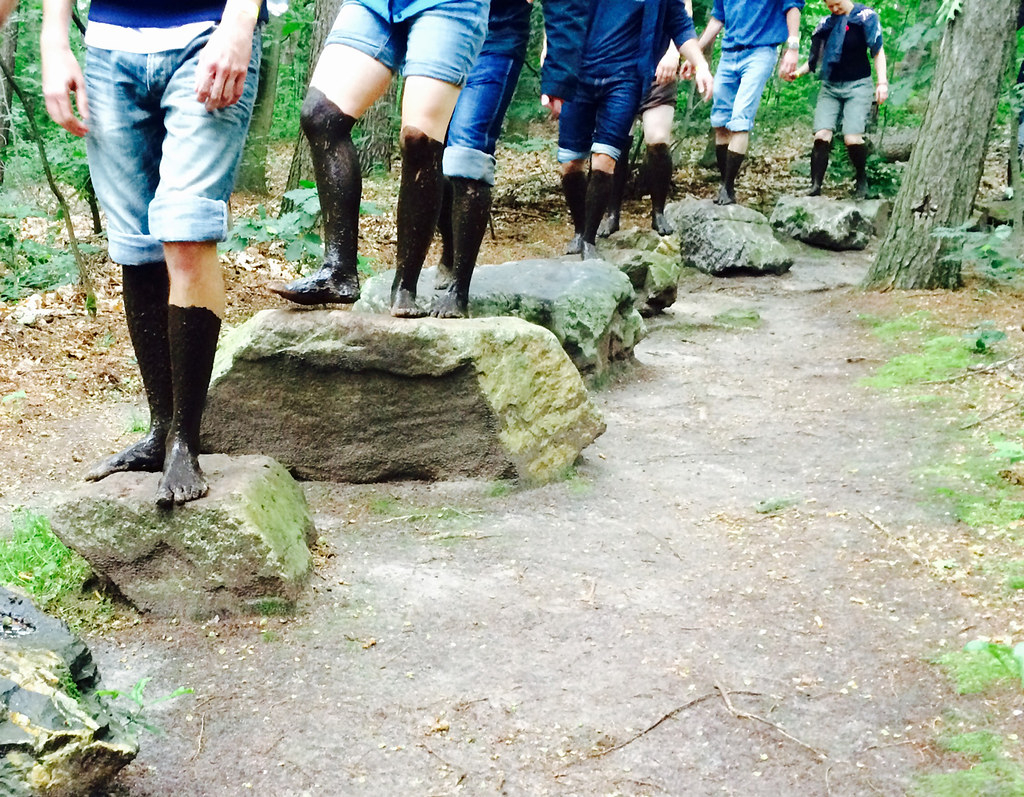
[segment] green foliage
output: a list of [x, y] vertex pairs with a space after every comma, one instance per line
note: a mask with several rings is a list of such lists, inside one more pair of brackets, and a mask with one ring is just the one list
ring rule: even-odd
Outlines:
[[981, 639], [970, 641], [962, 650], [945, 654], [939, 658], [938, 662], [956, 684], [957, 691], [962, 694], [971, 694], [984, 692], [993, 686], [1011, 684], [1019, 688], [1024, 686], [1024, 668], [1024, 642], [1013, 648]]
[[121, 712], [121, 719], [129, 730], [140, 728], [154, 734], [160, 733], [160, 729], [150, 721], [149, 716], [155, 706], [186, 694], [193, 694], [193, 689], [189, 687], [179, 687], [170, 693], [147, 701], [144, 692], [152, 677], [144, 677], [138, 680], [127, 693], [116, 690], [98, 690], [96, 695], [109, 698], [114, 701], [127, 701], [127, 708], [123, 705], [117, 705]]
[[979, 275], [999, 282], [1009, 282], [1020, 276], [1024, 270], [1024, 266], [1014, 240], [1012, 227], [1008, 225], [1000, 225], [989, 231], [973, 231], [969, 229], [973, 222], [969, 221], [955, 228], [937, 227], [931, 233], [934, 237], [950, 242], [944, 257], [961, 262], [963, 268], [973, 267]]
[[896, 356], [883, 365], [873, 376], [863, 379], [862, 384], [879, 389], [889, 389], [924, 382], [942, 380], [966, 369], [972, 362], [972, 352], [963, 339], [952, 336], [943, 335], [924, 341], [920, 352], [910, 353]]
[[0, 540], [0, 582], [27, 592], [44, 611], [72, 596], [81, 594], [83, 586], [92, 574], [87, 562], [64, 545], [52, 531], [47, 517], [25, 510], [17, 510], [13, 517], [14, 534], [10, 540]]
[[1003, 331], [996, 328], [994, 322], [986, 321], [978, 325], [970, 331], [966, 332], [963, 336], [972, 352], [979, 353], [984, 353], [992, 351], [994, 344], [1006, 339], [1006, 335]]
[[926, 311], [917, 311], [908, 315], [891, 318], [884, 318], [867, 314], [858, 315], [858, 320], [870, 328], [873, 334], [883, 340], [894, 341], [905, 336], [909, 333], [921, 332], [931, 324], [931, 314]]
[[1024, 797], [1024, 771], [1018, 763], [1008, 758], [1003, 748], [1002, 737], [986, 730], [951, 735], [942, 740], [942, 746], [948, 750], [965, 756], [973, 762], [969, 769], [951, 772], [926, 774], [917, 776], [910, 791], [911, 797]]
[[58, 250], [32, 240], [23, 240], [20, 236], [20, 221], [25, 218], [44, 215], [24, 205], [0, 208], [0, 300], [14, 302], [33, 292], [52, 289], [75, 281], [79, 275], [73, 255], [69, 252]]

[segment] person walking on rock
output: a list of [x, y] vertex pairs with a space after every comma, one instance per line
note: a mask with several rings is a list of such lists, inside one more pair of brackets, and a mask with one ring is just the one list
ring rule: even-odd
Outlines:
[[[849, 158], [855, 170], [854, 198], [863, 199], [867, 197], [868, 186], [866, 173], [867, 147], [864, 136], [872, 102], [884, 103], [888, 96], [887, 66], [879, 17], [873, 9], [851, 0], [824, 0], [831, 14], [820, 22], [813, 32], [809, 60], [796, 71], [798, 77], [814, 71], [821, 64], [821, 83], [813, 123], [815, 132], [811, 157], [811, 187], [807, 195], [820, 195], [831, 152], [833, 135], [841, 118], [843, 136]], [[868, 52], [873, 59], [878, 80], [877, 85], [873, 82]]]
[[85, 37], [87, 51], [84, 75], [69, 46], [70, 0], [44, 0], [41, 45], [43, 91], [50, 116], [73, 135], [86, 137], [91, 179], [107, 218], [109, 259], [122, 266], [124, 310], [150, 408], [150, 430], [144, 439], [97, 465], [85, 478], [95, 481], [117, 471], [162, 471], [156, 501], [163, 507], [201, 498], [209, 490], [198, 462], [200, 425], [225, 303], [225, 291], [215, 243], [226, 238], [229, 200], [256, 96], [261, 48], [257, 23], [267, 15], [259, 0], [149, 0], [92, 0]]
[[362, 187], [359, 161], [350, 133], [357, 120], [385, 92], [399, 69], [406, 78], [402, 96], [400, 144], [402, 171], [398, 200], [396, 269], [391, 298], [391, 315], [398, 317], [418, 317], [425, 314], [416, 304], [417, 283], [436, 226], [442, 198], [442, 158], [445, 135], [459, 95], [486, 38], [489, 0], [346, 0], [342, 5], [314, 71], [300, 115], [301, 128], [308, 138], [323, 217], [325, 244], [324, 263], [314, 275], [269, 288], [297, 304], [350, 303], [358, 299], [357, 250], [359, 207]]
[[[575, 98], [563, 106], [559, 129], [558, 160], [562, 165], [562, 185], [574, 226], [574, 234], [565, 253], [588, 259], [597, 257], [596, 236], [610, 196], [614, 170], [645, 90], [655, 75], [658, 62], [665, 52], [665, 43], [670, 37], [694, 68], [698, 90], [706, 99], [710, 98], [712, 80], [707, 63], [696, 41], [694, 27], [683, 0], [593, 0], [590, 7], [579, 82]], [[584, 168], [589, 156], [591, 169], [589, 179]]]
[[[643, 132], [645, 148], [644, 169], [651, 199], [651, 228], [662, 236], [671, 235], [674, 231], [665, 214], [665, 206], [671, 186], [673, 164], [670, 149], [672, 127], [678, 99], [679, 52], [673, 43], [669, 42], [666, 52], [658, 64], [655, 79], [649, 86], [638, 110]], [[598, 231], [598, 237], [607, 237], [619, 229], [622, 203], [630, 170], [629, 149], [633, 139], [630, 134], [624, 142], [621, 156], [616, 162], [611, 194], [605, 214]]]
[[[721, 47], [721, 55], [715, 77], [711, 124], [715, 131], [717, 161], [722, 180], [716, 203], [726, 205], [736, 203], [735, 182], [749, 147], [749, 138], [764, 89], [778, 61], [780, 78], [792, 81], [798, 62], [800, 13], [805, 0], [713, 0], [711, 18], [699, 41], [699, 48], [706, 49], [724, 28], [725, 32]], [[787, 44], [780, 61], [778, 47], [783, 41]], [[684, 66], [683, 77], [689, 76], [689, 68]]]
[[[496, 144], [524, 62], [529, 37], [532, 0], [491, 0], [487, 38], [459, 98], [449, 125], [442, 162], [445, 179], [444, 197], [438, 227], [443, 241], [436, 288], [443, 291], [430, 313], [440, 317], [464, 317], [467, 313], [470, 284], [490, 212], [492, 187], [495, 181]], [[573, 96], [581, 53], [587, 0], [548, 0], [544, 4], [547, 48], [542, 70], [541, 93], [555, 118], [563, 102]]]

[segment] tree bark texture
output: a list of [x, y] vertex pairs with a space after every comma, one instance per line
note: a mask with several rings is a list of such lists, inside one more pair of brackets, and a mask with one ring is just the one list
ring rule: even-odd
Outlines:
[[864, 285], [873, 289], [954, 288], [961, 284], [961, 266], [957, 252], [947, 255], [942, 240], [931, 235], [937, 227], [957, 227], [965, 222], [971, 211], [980, 180], [985, 151], [1012, 45], [1015, 41], [1014, 26], [1020, 0], [965, 0], [961, 12], [947, 25], [938, 52], [936, 68], [920, 131], [896, 198], [891, 223]]
[[358, 128], [361, 135], [357, 143], [360, 168], [364, 176], [370, 173], [375, 166], [382, 165], [389, 171], [393, 160], [397, 136], [395, 120], [398, 114], [399, 80], [395, 79], [391, 83], [387, 92], [371, 106], [359, 121]]
[[[11, 131], [11, 109], [13, 93], [12, 87], [5, 78], [0, 78], [0, 184], [3, 183], [5, 173], [6, 151], [10, 143]], [[17, 10], [8, 21], [7, 25], [0, 33], [0, 59], [10, 72], [14, 74], [19, 24]]]
[[[337, 16], [342, 0], [316, 0], [314, 19], [307, 80], [312, 77], [315, 66], [323, 49], [326, 38]], [[286, 191], [299, 187], [301, 181], [312, 181], [314, 178], [308, 143], [304, 135], [300, 133], [297, 138], [290, 168]], [[286, 200], [282, 202], [282, 213], [287, 212], [290, 204]], [[345, 79], [343, 75], [338, 77]]]
[[236, 182], [236, 189], [266, 195], [269, 191], [267, 179], [268, 141], [273, 122], [281, 49], [281, 34], [283, 23], [281, 17], [272, 17], [263, 34], [263, 51], [259, 79], [259, 84], [251, 122]]

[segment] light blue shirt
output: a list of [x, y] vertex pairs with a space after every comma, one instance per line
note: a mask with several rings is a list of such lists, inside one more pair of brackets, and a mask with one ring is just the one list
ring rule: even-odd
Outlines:
[[724, 37], [722, 43], [722, 50], [729, 50], [760, 46], [777, 46], [788, 39], [788, 31], [786, 23], [786, 14], [790, 8], [803, 9], [805, 0], [713, 0], [712, 17], [724, 23]]

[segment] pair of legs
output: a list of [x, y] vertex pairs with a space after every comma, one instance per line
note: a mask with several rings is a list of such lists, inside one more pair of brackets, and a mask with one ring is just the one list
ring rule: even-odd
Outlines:
[[[671, 235], [674, 231], [664, 212], [672, 178], [672, 162], [669, 148], [676, 105], [677, 83], [673, 82], [668, 84], [652, 84], [641, 105], [640, 116], [643, 129], [645, 148], [645, 170], [651, 198], [651, 227], [660, 235]], [[622, 155], [617, 162], [609, 205], [598, 232], [599, 237], [606, 237], [619, 229], [622, 202], [629, 171], [628, 138]]]
[[722, 180], [716, 203], [726, 205], [736, 203], [735, 181], [746, 155], [749, 144], [749, 137], [764, 89], [775, 68], [778, 55], [775, 47], [768, 46], [741, 50], [723, 51], [715, 77], [711, 124], [715, 131], [716, 157]]
[[88, 48], [85, 76], [90, 100], [90, 130], [87, 141], [91, 177], [108, 222], [108, 244], [111, 261], [122, 264], [124, 311], [150, 408], [150, 430], [143, 440], [95, 466], [86, 476], [93, 481], [118, 471], [162, 471], [156, 499], [162, 507], [184, 503], [206, 495], [208, 488], [198, 462], [200, 426], [225, 303], [225, 292], [215, 243], [227, 233], [227, 203], [244, 143], [256, 93], [260, 56], [260, 35], [256, 33], [243, 95], [237, 104], [208, 113], [195, 98], [197, 56], [209, 35], [207, 31], [183, 49], [141, 54]]
[[514, 93], [524, 60], [523, 54], [482, 53], [478, 59], [459, 97], [449, 126], [443, 160], [445, 187], [438, 226], [442, 247], [435, 288], [444, 292], [436, 298], [431, 314], [445, 318], [467, 316], [470, 283], [490, 214], [492, 188], [495, 178], [495, 149], [504, 118]]
[[[597, 232], [611, 195], [613, 178], [617, 161], [629, 153], [622, 153], [622, 144], [629, 139], [629, 132], [641, 101], [644, 87], [635, 76], [616, 76], [579, 82], [574, 99], [563, 106], [559, 122], [558, 160], [561, 165], [563, 190], [574, 226], [574, 234], [566, 250], [566, 254], [580, 254], [584, 260], [598, 257], [596, 245]], [[586, 159], [590, 157], [590, 177], [586, 174]]]
[[461, 88], [486, 34], [487, 4], [482, 0], [455, 0], [398, 23], [380, 16], [356, 0], [347, 0], [343, 5], [315, 69], [301, 113], [301, 125], [310, 142], [315, 176], [320, 196], [325, 236], [325, 260], [316, 275], [271, 288], [297, 304], [346, 303], [358, 299], [357, 250], [361, 176], [351, 133], [354, 124], [386, 90], [401, 64], [406, 78], [403, 94], [400, 142], [402, 174], [397, 211], [396, 275], [392, 289], [392, 316], [417, 317], [425, 314], [416, 304], [417, 281], [437, 222], [442, 196], [442, 143]]
[[855, 170], [854, 198], [863, 199], [867, 196], [868, 186], [866, 174], [867, 146], [863, 137], [874, 96], [874, 86], [870, 77], [860, 80], [840, 83], [822, 82], [815, 111], [814, 126], [816, 131], [811, 154], [811, 187], [807, 195], [820, 195], [831, 152], [833, 133], [839, 126], [841, 120], [844, 141], [851, 162]]

